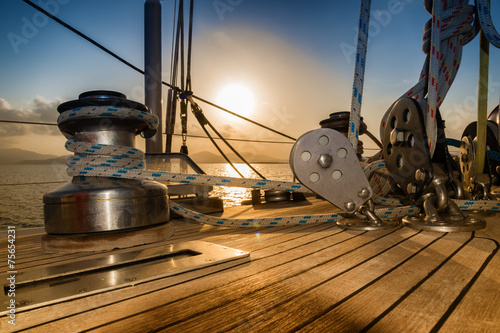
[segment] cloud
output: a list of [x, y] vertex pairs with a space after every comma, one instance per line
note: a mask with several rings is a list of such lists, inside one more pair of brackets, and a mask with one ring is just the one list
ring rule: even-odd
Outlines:
[[[59, 97], [55, 101], [51, 101], [41, 96], [36, 96], [33, 100], [26, 104], [26, 108], [14, 108], [8, 101], [3, 98], [0, 98], [0, 119], [3, 120], [25, 121], [34, 122], [56, 123], [58, 115], [57, 106], [63, 102]], [[52, 135], [60, 135], [60, 132], [56, 126], [22, 124], [8, 123], [0, 123], [0, 136], [4, 138], [9, 137], [22, 136], [31, 134]]]

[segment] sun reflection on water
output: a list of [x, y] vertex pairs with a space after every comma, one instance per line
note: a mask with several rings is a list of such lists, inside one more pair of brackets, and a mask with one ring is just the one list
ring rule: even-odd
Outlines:
[[[214, 186], [214, 190], [211, 192], [211, 196], [217, 196], [224, 200], [224, 206], [229, 207], [239, 205], [245, 200], [251, 200], [251, 190], [246, 188], [219, 186]], [[252, 166], [269, 179], [277, 180], [290, 181], [292, 180], [292, 175], [288, 165], [280, 164], [256, 164]], [[207, 174], [214, 174], [222, 176], [239, 178], [240, 177], [236, 171], [228, 164], [221, 164], [202, 165], [202, 167]], [[246, 178], [259, 178], [246, 164], [238, 163], [234, 164], [240, 173]]]

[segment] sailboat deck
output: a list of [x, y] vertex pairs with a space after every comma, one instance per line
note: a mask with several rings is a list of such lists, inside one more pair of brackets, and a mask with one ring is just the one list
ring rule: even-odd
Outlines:
[[[0, 331], [25, 330], [29, 332], [135, 332], [154, 331], [177, 332], [281, 332], [294, 331], [309, 332], [363, 331], [378, 332], [425, 332], [432, 331], [455, 332], [500, 332], [500, 257], [498, 253], [500, 237], [500, 220], [491, 216], [486, 229], [476, 232], [454, 233], [419, 232], [405, 227], [383, 231], [345, 231], [330, 223], [284, 227], [239, 229], [221, 228], [175, 219], [175, 235], [164, 243], [200, 240], [250, 252], [250, 259], [226, 263], [102, 292], [28, 310], [17, 309], [15, 326], [10, 325], [6, 316], [0, 319]], [[105, 253], [85, 254], [66, 254], [42, 253], [40, 244], [41, 234], [16, 237], [16, 270], [20, 272], [101, 256]], [[226, 210], [225, 216], [253, 217], [303, 213], [322, 213], [332, 209], [330, 205], [313, 198], [295, 208], [286, 207], [282, 204], [263, 206], [258, 211], [244, 206]], [[5, 238], [0, 245], [3, 258], [2, 270], [7, 271], [7, 244]], [[154, 248], [163, 244], [156, 243], [137, 247]]]

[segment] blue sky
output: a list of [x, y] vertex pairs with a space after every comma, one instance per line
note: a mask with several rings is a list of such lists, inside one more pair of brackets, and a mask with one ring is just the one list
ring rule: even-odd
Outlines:
[[[219, 93], [227, 85], [237, 84], [250, 90], [255, 101], [254, 110], [246, 116], [295, 137], [318, 127], [318, 123], [332, 112], [350, 110], [351, 92], [354, 65], [353, 60], [360, 1], [195, 0], [195, 11], [192, 77], [194, 94], [215, 102]], [[83, 91], [98, 89], [118, 90], [132, 99], [143, 103], [143, 77], [73, 33], [40, 14], [21, 0], [5, 0], [0, 3], [0, 118], [55, 122], [57, 115], [56, 108], [59, 103], [76, 98]], [[380, 120], [386, 109], [403, 93], [417, 82], [425, 56], [421, 50], [423, 26], [430, 17], [420, 0], [373, 0], [372, 5], [372, 28], [368, 50], [362, 114], [370, 130], [377, 135]], [[137, 66], [143, 68], [143, 0], [33, 0], [41, 6], [48, 6], [57, 16]], [[478, 38], [464, 47], [461, 69], [441, 109], [448, 126], [447, 135], [458, 139], [467, 124], [475, 119], [475, 104], [478, 76]], [[64, 154], [64, 138], [53, 129], [25, 125], [0, 125], [0, 133], [3, 137], [0, 148], [15, 147], [47, 153]], [[286, 140], [240, 121], [201, 103], [208, 118], [228, 137], [253, 138], [269, 140]], [[162, 1], [163, 29], [163, 80], [169, 81], [173, 9], [174, 0]], [[498, 104], [500, 93], [500, 51], [491, 46], [489, 111]], [[272, 146], [243, 144], [238, 147], [251, 154], [265, 154], [286, 158], [291, 145]], [[192, 138], [188, 142], [191, 152], [207, 149], [207, 141]], [[202, 134], [192, 115], [189, 124], [190, 134]], [[493, 0], [492, 12], [497, 14], [499, 4]], [[369, 139], [361, 137], [367, 147], [374, 147]], [[498, 30], [500, 15], [493, 15]]]

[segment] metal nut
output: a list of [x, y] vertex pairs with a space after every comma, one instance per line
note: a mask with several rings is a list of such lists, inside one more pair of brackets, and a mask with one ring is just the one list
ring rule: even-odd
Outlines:
[[318, 162], [323, 168], [327, 168], [331, 166], [332, 162], [332, 156], [328, 154], [323, 154], [321, 155], [320, 156]]

